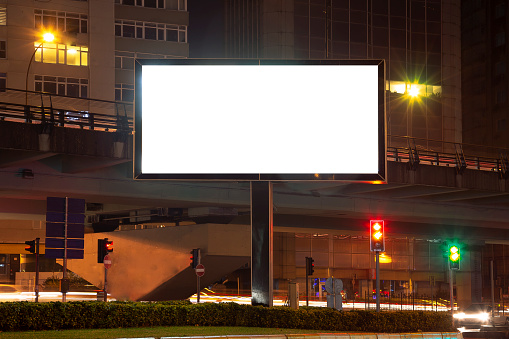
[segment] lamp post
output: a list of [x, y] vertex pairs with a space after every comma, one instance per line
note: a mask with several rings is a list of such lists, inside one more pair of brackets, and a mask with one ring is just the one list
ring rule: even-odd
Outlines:
[[43, 34], [43, 42], [41, 42], [36, 48], [31, 56], [28, 66], [26, 74], [26, 86], [25, 84], [26, 100], [25, 105], [28, 106], [28, 81], [30, 68], [35, 56], [35, 55], [40, 47], [44, 44], [44, 42], [52, 42], [55, 38], [53, 34], [48, 32], [48, 33]]

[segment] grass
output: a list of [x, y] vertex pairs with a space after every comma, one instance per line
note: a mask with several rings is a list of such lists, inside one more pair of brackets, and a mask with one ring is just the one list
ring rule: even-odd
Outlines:
[[8, 332], [0, 333], [0, 339], [30, 339], [34, 338], [49, 339], [65, 338], [74, 339], [100, 339], [156, 337], [154, 338], [167, 337], [204, 336], [243, 335], [259, 335], [282, 334], [301, 334], [322, 333], [325, 331], [311, 330], [285, 329], [250, 327], [211, 327], [189, 326], [175, 326], [173, 327], [126, 328], [110, 329], [63, 330], [51, 331]]

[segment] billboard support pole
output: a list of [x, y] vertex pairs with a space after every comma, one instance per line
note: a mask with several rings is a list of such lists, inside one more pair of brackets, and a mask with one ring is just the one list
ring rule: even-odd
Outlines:
[[253, 181], [251, 184], [251, 229], [252, 243], [251, 247], [252, 293], [252, 305], [260, 305], [268, 307], [273, 306], [273, 206], [273, 185], [268, 181]]
[[67, 240], [68, 220], [69, 200], [67, 196], [65, 200], [64, 230], [64, 247], [63, 268], [63, 272], [61, 284], [62, 302], [66, 302], [67, 286], [68, 286], [67, 281]]

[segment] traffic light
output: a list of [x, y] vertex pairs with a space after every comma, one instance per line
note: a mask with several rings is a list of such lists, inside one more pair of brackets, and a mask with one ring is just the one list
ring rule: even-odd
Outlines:
[[384, 226], [384, 220], [370, 220], [370, 247], [371, 251], [385, 252]]
[[460, 250], [459, 246], [455, 245], [450, 245], [449, 248], [448, 256], [449, 260], [449, 266], [451, 270], [459, 270], [460, 268], [460, 263], [461, 257]]
[[26, 247], [25, 245], [25, 250], [30, 252], [31, 253], [36, 253], [36, 244], [35, 240], [30, 240], [32, 241], [25, 241]]
[[109, 241], [107, 237], [103, 239], [98, 239], [98, 256], [97, 260], [98, 263], [102, 263], [104, 262], [104, 258], [108, 253], [113, 252], [113, 241]]
[[313, 275], [314, 271], [314, 259], [311, 257], [306, 257], [306, 275], [311, 276], [309, 275]]
[[113, 252], [113, 241], [108, 241], [107, 238], [103, 240], [105, 240], [105, 248], [106, 254], [112, 252]]
[[197, 249], [193, 249], [190, 253], [191, 254], [190, 261], [190, 267], [194, 269], [195, 269], [198, 264], [199, 264], [200, 250], [199, 248], [195, 248]]

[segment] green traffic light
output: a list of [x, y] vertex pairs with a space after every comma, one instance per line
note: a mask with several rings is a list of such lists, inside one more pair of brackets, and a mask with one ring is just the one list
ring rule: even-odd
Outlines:
[[456, 262], [460, 260], [460, 251], [458, 247], [454, 245], [449, 248], [449, 260], [453, 262]]

